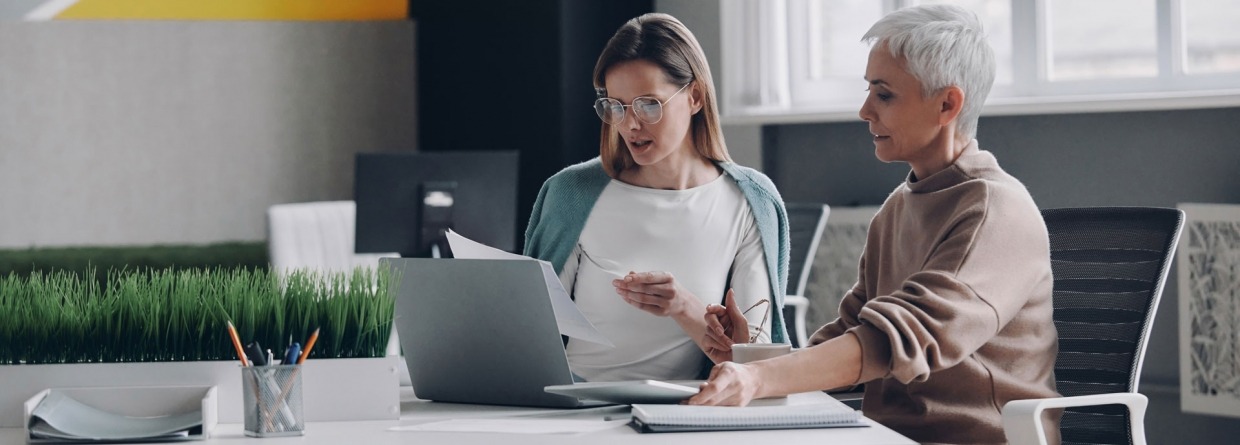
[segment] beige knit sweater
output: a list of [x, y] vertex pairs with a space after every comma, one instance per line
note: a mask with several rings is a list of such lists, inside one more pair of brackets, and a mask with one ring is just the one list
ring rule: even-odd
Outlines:
[[[989, 152], [979, 150], [974, 140], [952, 166], [919, 181], [910, 172], [909, 179], [894, 190], [872, 221], [859, 269], [859, 280], [841, 302], [839, 318], [815, 332], [811, 345], [851, 332], [862, 345], [862, 363], [858, 383], [866, 383], [862, 409], [867, 416], [915, 440], [926, 443], [1004, 443], [1000, 408], [1010, 400], [1056, 396], [1053, 372], [1058, 338], [1052, 320], [1052, 278], [1047, 230], [1032, 197], [1020, 182], [1002, 170]], [[1057, 433], [1057, 422], [1046, 426]]]

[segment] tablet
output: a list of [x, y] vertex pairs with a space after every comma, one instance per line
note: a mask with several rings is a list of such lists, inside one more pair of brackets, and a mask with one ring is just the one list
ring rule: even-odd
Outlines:
[[622, 404], [642, 403], [647, 404], [673, 404], [678, 403], [698, 393], [700, 381], [689, 381], [673, 383], [655, 380], [632, 380], [634, 381], [590, 382], [548, 386], [544, 388], [545, 392], [587, 399]]

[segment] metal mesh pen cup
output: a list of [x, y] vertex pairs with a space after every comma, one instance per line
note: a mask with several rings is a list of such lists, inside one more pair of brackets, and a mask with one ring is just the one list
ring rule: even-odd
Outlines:
[[298, 436], [304, 434], [304, 417], [303, 413], [301, 365], [280, 365], [278, 366], [258, 366], [242, 367], [242, 376], [244, 415], [244, 431], [247, 436], [264, 437]]

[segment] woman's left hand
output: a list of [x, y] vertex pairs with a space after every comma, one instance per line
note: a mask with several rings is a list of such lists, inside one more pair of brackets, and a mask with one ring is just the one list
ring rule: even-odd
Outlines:
[[695, 314], [694, 318], [700, 318], [704, 310], [704, 306], [698, 298], [681, 286], [670, 272], [629, 272], [626, 276], [612, 281], [617, 293], [629, 304], [639, 309], [658, 316], [671, 316]]
[[715, 364], [732, 360], [732, 345], [738, 343], [749, 343], [751, 339], [747, 320], [735, 301], [734, 290], [730, 288], [725, 295], [724, 305], [708, 304], [704, 318], [706, 326], [706, 335], [702, 343], [702, 349]]

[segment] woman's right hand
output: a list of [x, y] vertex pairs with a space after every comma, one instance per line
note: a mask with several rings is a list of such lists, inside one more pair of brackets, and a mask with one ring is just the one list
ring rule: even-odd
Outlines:
[[724, 306], [714, 304], [708, 305], [704, 316], [706, 324], [706, 336], [704, 342], [704, 351], [713, 362], [720, 363], [732, 360], [731, 345], [737, 343], [747, 343], [749, 339], [749, 333], [748, 322], [743, 313], [735, 302], [734, 290], [729, 289], [725, 297]]
[[729, 362], [714, 365], [707, 381], [700, 385], [699, 393], [686, 400], [684, 403], [690, 405], [745, 406], [757, 397], [761, 383], [753, 364], [740, 364]]

